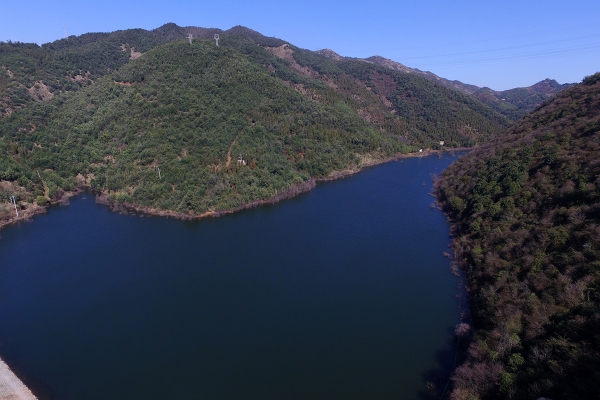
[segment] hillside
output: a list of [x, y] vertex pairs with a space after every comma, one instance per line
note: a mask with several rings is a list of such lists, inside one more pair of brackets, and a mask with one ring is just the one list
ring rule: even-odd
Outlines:
[[456, 162], [444, 172], [436, 185], [440, 203], [453, 221], [455, 254], [464, 271], [469, 287], [475, 333], [465, 361], [455, 372], [452, 399], [526, 399], [542, 397], [556, 399], [596, 399], [600, 392], [600, 72], [578, 85], [564, 91], [503, 133]]
[[[0, 98], [12, 103], [0, 120], [1, 212], [5, 219], [11, 214], [9, 197], [15, 195], [23, 212], [50, 201], [59, 201], [65, 193], [85, 186], [102, 193], [105, 200], [146, 211], [185, 218], [234, 210], [264, 201], [273, 201], [311, 188], [315, 179], [327, 179], [394, 156], [424, 148], [459, 147], [474, 145], [509, 125], [507, 119], [472, 98], [419, 77], [356, 60], [335, 61], [243, 27], [223, 31], [199, 28], [182, 28], [170, 23], [153, 31], [133, 30], [73, 37], [43, 46], [7, 43], [1, 44], [0, 66], [4, 67], [5, 78]], [[27, 85], [46, 86], [49, 96], [35, 98]], [[14, 93], [21, 93], [25, 98], [15, 106]], [[221, 31], [219, 48], [211, 36]], [[193, 32], [195, 39], [191, 45], [184, 37]], [[32, 68], [19, 67], [30, 59]]]
[[473, 92], [472, 95], [483, 103], [503, 114], [513, 121], [515, 121], [533, 110], [546, 101], [567, 88], [573, 86], [573, 84], [560, 84], [554, 80], [546, 79], [531, 86], [522, 88], [516, 88], [503, 91], [495, 91], [486, 87]]
[[133, 29], [117, 31], [109, 33], [90, 33], [79, 36], [73, 36], [40, 46], [35, 44], [4, 42], [0, 42], [0, 107], [0, 118], [4, 117], [34, 101], [50, 100], [54, 95], [77, 90], [89, 85], [99, 78], [111, 73], [142, 54], [159, 45], [186, 37], [188, 33], [192, 33], [197, 37], [211, 38], [215, 33], [222, 33], [222, 30], [191, 27], [183, 28], [173, 24], [167, 24], [154, 30]]
[[[365, 61], [401, 72], [417, 75], [454, 90], [457, 90], [472, 96], [507, 117], [512, 121], [516, 121], [561, 91], [574, 85], [572, 84], [560, 84], [554, 80], [546, 79], [528, 87], [511, 89], [503, 91], [495, 91], [486, 87], [482, 88], [455, 80], [449, 80], [441, 77], [431, 72], [408, 67], [398, 62], [379, 56], [372, 56], [363, 60]], [[324, 49], [316, 52], [330, 58], [339, 60], [344, 58], [330, 50]]]
[[[364, 59], [366, 61], [395, 70], [420, 76], [449, 88], [471, 95], [484, 104], [489, 106], [498, 112], [508, 117], [511, 121], [515, 121], [532, 111], [541, 104], [566, 88], [573, 86], [573, 84], [560, 84], [554, 80], [546, 79], [528, 87], [510, 89], [503, 91], [496, 91], [486, 87], [481, 88], [477, 86], [465, 83], [455, 80], [449, 80], [438, 76], [431, 72], [408, 67], [400, 63], [378, 56], [374, 56]], [[327, 51], [318, 51], [330, 57], [335, 57]]]
[[[34, 101], [45, 101], [60, 93], [74, 91], [93, 83], [96, 79], [111, 73], [154, 47], [184, 38], [191, 33], [195, 39], [210, 39], [216, 34], [226, 37], [232, 35], [241, 35], [264, 47], [276, 47], [287, 43], [282, 40], [265, 36], [246, 27], [237, 26], [225, 31], [216, 28], [182, 27], [169, 23], [151, 31], [140, 29], [121, 30], [109, 33], [90, 33], [79, 36], [73, 36], [40, 46], [24, 43], [0, 42], [0, 119], [9, 115], [14, 111], [22, 108]], [[430, 72], [407, 67], [400, 63], [378, 56], [374, 56], [362, 60], [396, 71], [419, 76], [451, 89], [460, 91], [474, 97], [481, 102], [514, 121], [531, 111], [541, 103], [572, 84], [559, 85], [556, 81], [547, 79], [529, 87], [512, 89], [505, 91], [496, 91], [442, 78]], [[316, 54], [338, 61], [353, 59], [341, 56], [330, 50], [318, 50]]]

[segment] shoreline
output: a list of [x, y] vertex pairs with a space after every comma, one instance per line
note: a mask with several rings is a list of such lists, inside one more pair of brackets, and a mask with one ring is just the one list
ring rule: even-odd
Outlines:
[[292, 198], [303, 193], [310, 191], [315, 187], [317, 182], [325, 182], [332, 181], [348, 177], [360, 172], [364, 169], [382, 164], [407, 158], [426, 157], [435, 154], [439, 154], [466, 151], [472, 150], [472, 148], [451, 148], [453, 149], [435, 150], [425, 150], [421, 152], [409, 153], [399, 153], [393, 156], [384, 158], [366, 158], [359, 166], [342, 170], [335, 171], [324, 177], [310, 179], [301, 183], [295, 184], [285, 189], [269, 199], [259, 200], [247, 203], [233, 209], [225, 210], [210, 210], [200, 214], [192, 214], [180, 213], [170, 210], [157, 209], [152, 207], [137, 205], [133, 203], [121, 203], [108, 199], [106, 192], [96, 193], [96, 202], [100, 204], [108, 206], [112, 211], [125, 213], [133, 211], [144, 215], [153, 216], [168, 217], [183, 220], [197, 220], [209, 217], [218, 217], [231, 214], [248, 209], [270, 204], [275, 204], [281, 201]]
[[[158, 209], [146, 206], [141, 206], [131, 203], [121, 203], [108, 199], [107, 194], [103, 192], [95, 192], [96, 202], [109, 207], [111, 211], [122, 212], [135, 212], [145, 215], [167, 217], [183, 220], [196, 220], [208, 217], [215, 217], [230, 214], [264, 205], [277, 203], [283, 200], [289, 199], [310, 191], [316, 186], [317, 182], [326, 182], [348, 177], [360, 172], [364, 169], [382, 164], [407, 158], [426, 157], [435, 154], [451, 153], [471, 150], [471, 148], [455, 148], [446, 150], [426, 150], [422, 152], [398, 154], [384, 158], [364, 158], [359, 166], [333, 172], [324, 177], [314, 178], [291, 186], [268, 199], [250, 202], [229, 210], [213, 210], [198, 214], [190, 214], [178, 213], [174, 211]], [[38, 400], [35, 396], [10, 369], [6, 363], [0, 358], [0, 400]], [[83, 185], [74, 191], [64, 192], [60, 200], [56, 200], [43, 207], [36, 204], [28, 204], [24, 210], [20, 210], [19, 217], [14, 216], [6, 220], [0, 220], [0, 229], [13, 223], [24, 221], [28, 222], [32, 220], [35, 215], [46, 213], [48, 206], [59, 204], [68, 205], [68, 199], [90, 189], [89, 186]]]
[[[83, 187], [78, 187], [76, 190], [64, 192], [59, 200], [49, 201], [47, 205], [40, 206], [34, 203], [26, 203], [26, 209], [19, 209], [19, 216], [14, 215], [6, 219], [0, 219], [0, 229], [17, 222], [28, 222], [32, 221], [33, 217], [37, 215], [46, 213], [49, 206], [59, 204], [68, 204], [70, 196], [71, 198], [83, 192], [87, 188]], [[11, 208], [12, 204], [10, 204]], [[1, 235], [0, 239], [2, 239]]]
[[[129, 203], [119, 203], [108, 198], [105, 192], [94, 192], [97, 203], [108, 206], [114, 212], [134, 212], [150, 216], [156, 216], [186, 220], [197, 220], [209, 217], [217, 217], [230, 214], [268, 204], [274, 204], [312, 190], [318, 182], [325, 182], [345, 178], [360, 172], [364, 169], [389, 162], [407, 158], [426, 157], [435, 154], [440, 154], [473, 150], [470, 148], [452, 148], [439, 150], [425, 150], [421, 152], [407, 153], [401, 153], [385, 158], [376, 158], [365, 155], [360, 166], [335, 171], [324, 177], [310, 179], [301, 183], [290, 186], [269, 199], [258, 200], [247, 203], [233, 209], [225, 210], [211, 210], [198, 214], [181, 213], [171, 210], [161, 209]], [[75, 196], [86, 190], [92, 190], [89, 186], [83, 185], [70, 192], [65, 192], [60, 200], [51, 201], [48, 205], [42, 206], [35, 204], [30, 205], [20, 213], [19, 217], [13, 216], [0, 221], [0, 230], [7, 226], [21, 221], [30, 222], [35, 215], [46, 213], [48, 206], [59, 204], [68, 204], [68, 198]]]
[[37, 400], [37, 398], [25, 384], [18, 378], [4, 361], [0, 357], [0, 400]]

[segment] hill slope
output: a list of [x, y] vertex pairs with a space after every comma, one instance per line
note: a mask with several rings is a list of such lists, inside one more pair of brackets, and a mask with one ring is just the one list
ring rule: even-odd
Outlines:
[[546, 101], [567, 88], [573, 86], [573, 84], [560, 84], [554, 80], [546, 79], [531, 86], [522, 88], [516, 88], [503, 91], [497, 91], [487, 88], [481, 88], [471, 94], [483, 103], [503, 114], [513, 121], [515, 121], [533, 110]]
[[[183, 34], [193, 30], [196, 37], [211, 37], [216, 30], [178, 27], [171, 23], [151, 32], [137, 30], [72, 37], [40, 48], [18, 44], [3, 44], [11, 50], [0, 54], [0, 62], [13, 60], [9, 87], [27, 89], [26, 82], [48, 82], [66, 72], [67, 59], [74, 64], [68, 79], [82, 84], [53, 91], [49, 97], [25, 101], [0, 120], [0, 161], [7, 172], [2, 176], [6, 215], [9, 211], [7, 199], [14, 194], [26, 205], [60, 199], [64, 192], [86, 185], [109, 196], [110, 200], [151, 211], [186, 217], [233, 210], [249, 204], [290, 195], [311, 186], [313, 178], [327, 178], [400, 153], [431, 148], [467, 146], [478, 143], [508, 125], [508, 120], [470, 97], [420, 78], [357, 60], [331, 60], [239, 26], [222, 33], [219, 48], [212, 39], [197, 39], [190, 45]], [[47, 52], [34, 69], [19, 69], [20, 61], [40, 52]], [[56, 59], [63, 65], [54, 70]]]
[[[408, 67], [400, 63], [378, 56], [373, 56], [365, 59], [366, 61], [395, 70], [417, 75], [452, 89], [471, 95], [484, 104], [489, 106], [498, 112], [508, 117], [511, 121], [515, 121], [532, 111], [541, 104], [566, 88], [573, 86], [573, 84], [560, 84], [554, 80], [546, 79], [528, 87], [511, 89], [503, 91], [496, 91], [486, 87], [482, 88], [455, 80], [449, 80], [438, 76], [431, 72]], [[330, 52], [321, 50], [319, 52], [330, 57], [334, 57]]]
[[[508, 117], [511, 121], [515, 121], [532, 111], [541, 104], [566, 88], [573, 86], [573, 84], [560, 84], [554, 80], [546, 79], [528, 87], [511, 89], [503, 91], [495, 91], [486, 87], [482, 88], [455, 80], [449, 80], [438, 76], [431, 72], [408, 67], [402, 64], [380, 56], [373, 56], [363, 60], [395, 70], [420, 76], [444, 86], [471, 95], [484, 104], [489, 106], [498, 112]], [[341, 57], [330, 50], [321, 50], [316, 52], [335, 59], [341, 59]]]
[[596, 74], [577, 86], [566, 90], [539, 109], [521, 120], [505, 133], [459, 160], [446, 170], [437, 184], [439, 200], [452, 219], [456, 236], [454, 241], [455, 251], [467, 277], [476, 332], [465, 363], [455, 373], [453, 399], [540, 398], [595, 399], [600, 393], [600, 179], [600, 74]]

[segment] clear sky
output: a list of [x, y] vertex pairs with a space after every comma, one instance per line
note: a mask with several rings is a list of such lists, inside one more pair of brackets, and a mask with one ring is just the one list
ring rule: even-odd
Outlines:
[[529, 85], [546, 78], [552, 78], [561, 83], [581, 81], [583, 77], [600, 71], [600, 0], [472, 0], [358, 1], [306, 0], [291, 2], [269, 0], [253, 1], [227, 0], [216, 1], [144, 0], [107, 0], [95, 2], [64, 0], [33, 0], [26, 2], [0, 0], [0, 40], [45, 43], [70, 35], [134, 28], [153, 29], [171, 21], [181, 26], [195, 26], [228, 29], [236, 25], [243, 25], [267, 35], [280, 38], [300, 47], [312, 50], [329, 48], [344, 56], [361, 57], [380, 55], [414, 68], [431, 71], [442, 77], [500, 90]]

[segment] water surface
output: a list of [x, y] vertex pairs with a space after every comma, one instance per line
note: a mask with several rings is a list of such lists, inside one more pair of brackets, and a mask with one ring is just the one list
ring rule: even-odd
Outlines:
[[448, 156], [407, 159], [371, 168], [349, 178], [317, 185], [313, 191], [284, 202], [218, 218], [187, 222], [163, 218], [119, 215], [95, 203], [91, 193], [72, 199], [69, 206], [51, 208], [47, 214], [3, 230], [0, 245], [0, 355], [42, 399], [403, 399], [417, 398], [424, 389], [425, 373], [445, 367], [439, 355], [451, 351], [450, 332], [458, 321], [457, 280], [449, 271], [449, 260], [443, 257], [449, 242], [449, 227], [440, 211], [431, 208], [431, 173], [440, 173], [454, 158]]

